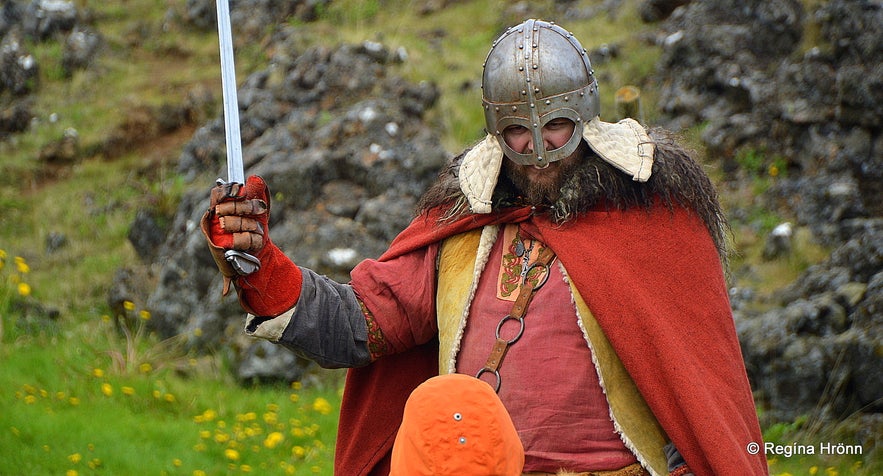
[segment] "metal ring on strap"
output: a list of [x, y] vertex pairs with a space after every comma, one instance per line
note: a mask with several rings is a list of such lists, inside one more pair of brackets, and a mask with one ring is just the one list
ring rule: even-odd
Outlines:
[[505, 317], [501, 319], [496, 328], [495, 333], [495, 337], [498, 339], [502, 339], [501, 334], [502, 327], [507, 321], [512, 320], [518, 321], [520, 325], [519, 331], [517, 333], [514, 337], [508, 340], [504, 339], [509, 346], [515, 343], [520, 339], [524, 332], [525, 328], [524, 317], [514, 317], [510, 315], [506, 315]]
[[495, 393], [499, 393], [501, 386], [501, 376], [499, 370], [493, 369], [487, 368], [489, 367], [484, 367], [478, 371], [475, 377], [479, 379], [486, 373], [490, 372], [495, 376], [496, 384], [494, 385]]
[[541, 280], [533, 288], [533, 292], [537, 291], [545, 285], [549, 278], [550, 273], [549, 270], [549, 264], [539, 262], [535, 262], [528, 267], [526, 275], [528, 275], [536, 268], [544, 268], [543, 276]]

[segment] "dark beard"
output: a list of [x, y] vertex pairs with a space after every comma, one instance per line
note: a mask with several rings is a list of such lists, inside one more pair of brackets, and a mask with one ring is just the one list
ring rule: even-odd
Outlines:
[[503, 174], [513, 185], [516, 193], [524, 203], [534, 206], [551, 206], [557, 201], [560, 195], [562, 186], [567, 178], [573, 174], [580, 166], [584, 156], [584, 151], [581, 146], [575, 156], [564, 159], [549, 165], [550, 170], [543, 171], [548, 175], [538, 179], [533, 179], [528, 176], [524, 167], [504, 158]]

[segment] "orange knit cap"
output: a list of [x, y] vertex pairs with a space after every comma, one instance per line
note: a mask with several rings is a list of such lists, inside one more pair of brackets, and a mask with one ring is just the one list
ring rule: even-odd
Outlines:
[[429, 379], [414, 390], [405, 405], [403, 419], [392, 450], [390, 476], [521, 476], [524, 460], [524, 449], [510, 417], [496, 393], [486, 382], [464, 374], [447, 374]]

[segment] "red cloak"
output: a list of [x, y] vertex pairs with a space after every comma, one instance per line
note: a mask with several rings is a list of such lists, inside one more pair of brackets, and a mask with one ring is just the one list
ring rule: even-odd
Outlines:
[[[706, 227], [696, 215], [683, 208], [658, 205], [650, 209], [595, 210], [565, 224], [556, 224], [526, 208], [505, 210], [485, 215], [471, 215], [452, 222], [439, 222], [432, 212], [419, 217], [395, 239], [379, 261], [391, 259], [453, 235], [490, 224], [519, 222], [538, 239], [552, 247], [656, 417], [696, 476], [769, 474], [764, 454], [749, 454], [748, 443], [763, 444], [754, 403], [734, 325], [719, 256]], [[415, 387], [437, 373], [438, 342], [432, 342], [399, 354], [384, 357], [369, 366], [349, 371], [342, 404], [336, 450], [335, 475], [388, 475], [389, 457], [407, 397]], [[361, 277], [354, 269], [353, 282]]]

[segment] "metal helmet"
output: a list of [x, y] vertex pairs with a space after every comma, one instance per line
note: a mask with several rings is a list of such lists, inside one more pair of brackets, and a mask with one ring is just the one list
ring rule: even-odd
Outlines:
[[[482, 80], [483, 105], [488, 133], [496, 136], [507, 157], [518, 164], [543, 166], [571, 155], [578, 147], [582, 137], [583, 125], [600, 114], [600, 104], [597, 83], [586, 51], [572, 34], [554, 23], [531, 19], [509, 29], [494, 42], [485, 62]], [[557, 118], [567, 118], [575, 123], [574, 133], [568, 142], [558, 149], [546, 151], [541, 130], [544, 125]], [[534, 152], [526, 154], [514, 151], [503, 140], [502, 132], [511, 125], [523, 126], [532, 132]]]

